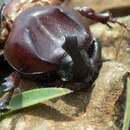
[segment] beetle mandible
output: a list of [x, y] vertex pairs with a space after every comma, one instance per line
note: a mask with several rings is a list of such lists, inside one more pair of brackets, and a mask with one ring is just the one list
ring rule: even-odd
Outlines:
[[[42, 80], [46, 84], [54, 83], [57, 79], [63, 84], [72, 83], [74, 87], [70, 89], [74, 90], [85, 87], [92, 83], [96, 78], [101, 66], [101, 45], [99, 44], [91, 33], [88, 27], [85, 26], [81, 19], [82, 16], [87, 17], [101, 23], [108, 25], [108, 22], [116, 23], [115, 19], [112, 19], [110, 15], [98, 14], [91, 8], [76, 8], [74, 9], [68, 6], [69, 0], [65, 0], [61, 5], [54, 6], [51, 5], [43, 7], [33, 7], [26, 10], [21, 13], [12, 24], [4, 49], [4, 56], [9, 64], [16, 71], [7, 78], [3, 84], [5, 88], [4, 90], [5, 94], [3, 96], [0, 101], [0, 111], [7, 111], [7, 106], [14, 92], [15, 88], [19, 86], [20, 80], [23, 76], [35, 80]], [[1, 13], [1, 23], [3, 17], [6, 22], [6, 16], [3, 15], [4, 9]], [[10, 23], [4, 22], [8, 25]]]

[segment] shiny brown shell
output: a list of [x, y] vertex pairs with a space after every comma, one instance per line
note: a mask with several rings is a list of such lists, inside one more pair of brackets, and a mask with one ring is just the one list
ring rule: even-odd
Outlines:
[[9, 63], [14, 69], [18, 71], [26, 74], [29, 73], [29, 74], [34, 73], [43, 73], [52, 71], [56, 71], [59, 69], [61, 61], [64, 55], [68, 54], [67, 53], [62, 47], [65, 41], [65, 37], [70, 36], [68, 37], [72, 36], [77, 37], [78, 43], [78, 47], [80, 48], [84, 48], [86, 52], [87, 52], [93, 40], [90, 32], [88, 28], [85, 27], [81, 20], [81, 17], [79, 13], [70, 8], [61, 6], [49, 6], [45, 7], [35, 7], [28, 9], [19, 15], [16, 19], [13, 25], [13, 27], [10, 34], [5, 47], [4, 52], [5, 57]]

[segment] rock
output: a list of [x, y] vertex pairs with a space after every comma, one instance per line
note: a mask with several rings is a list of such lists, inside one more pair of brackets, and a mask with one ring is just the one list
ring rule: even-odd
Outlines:
[[126, 76], [128, 70], [126, 66], [120, 63], [116, 62], [105, 62], [102, 67], [98, 78], [95, 83], [94, 87], [85, 91], [78, 92], [56, 99], [52, 100], [42, 104], [36, 105], [36, 106], [19, 111], [16, 113], [11, 115], [4, 119], [0, 122], [0, 130], [37, 130], [35, 129], [42, 130], [109, 130], [110, 128], [114, 130], [118, 130], [120, 124], [118, 123], [117, 125], [117, 120], [120, 120], [120, 116], [116, 116], [121, 114], [119, 112], [114, 110], [118, 107], [117, 103], [122, 96], [125, 87], [124, 84], [124, 80]]
[[[116, 103], [121, 95], [124, 89], [124, 83], [127, 73], [123, 70], [127, 69], [121, 65], [123, 64], [119, 64], [115, 62], [110, 62], [103, 64], [103, 67], [101, 71], [98, 79], [97, 79], [95, 87], [92, 92], [90, 102], [86, 109], [86, 116], [89, 117], [89, 123], [92, 124], [92, 129], [94, 125], [95, 127], [96, 125], [95, 129], [103, 130], [107, 130], [109, 128], [115, 128], [115, 123], [113, 119], [115, 118], [116, 114], [114, 110], [116, 106]], [[117, 71], [118, 69], [118, 73]], [[117, 116], [116, 118], [118, 118]]]

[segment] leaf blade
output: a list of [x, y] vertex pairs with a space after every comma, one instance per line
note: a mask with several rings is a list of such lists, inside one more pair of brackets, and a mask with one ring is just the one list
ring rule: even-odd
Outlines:
[[28, 107], [33, 105], [47, 101], [51, 99], [65, 95], [71, 93], [72, 91], [68, 89], [62, 88], [44, 88], [40, 89], [35, 89], [23, 92], [20, 96], [20, 94], [13, 96], [10, 102], [9, 106], [11, 109], [11, 111], [14, 111]]

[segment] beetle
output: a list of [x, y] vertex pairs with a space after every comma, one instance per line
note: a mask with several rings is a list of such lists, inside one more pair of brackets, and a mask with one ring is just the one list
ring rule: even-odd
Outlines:
[[[34, 7], [27, 9], [20, 14], [15, 20], [12, 24], [4, 49], [4, 56], [7, 61], [11, 67], [16, 71], [6, 78], [5, 77], [5, 81], [2, 85], [6, 88], [4, 90], [5, 94], [3, 96], [0, 101], [0, 111], [3, 112], [7, 110], [7, 106], [12, 96], [14, 91], [19, 85], [21, 78], [27, 78], [35, 80], [39, 80], [50, 86], [58, 80], [63, 86], [67, 83], [73, 84], [71, 85], [74, 87], [69, 89], [78, 90], [92, 84], [96, 78], [99, 72], [100, 68], [102, 64], [101, 59], [101, 46], [96, 40], [89, 29], [89, 27], [86, 27], [82, 21], [82, 16], [87, 17], [101, 23], [105, 24], [109, 26], [108, 22], [118, 23], [116, 20], [112, 19], [110, 15], [98, 14], [93, 9], [89, 8], [73, 8], [68, 6], [69, 0], [65, 0], [61, 5], [51, 5], [43, 7]], [[5, 17], [2, 10], [1, 16], [6, 22], [6, 15]], [[8, 25], [10, 23], [4, 22]]]

